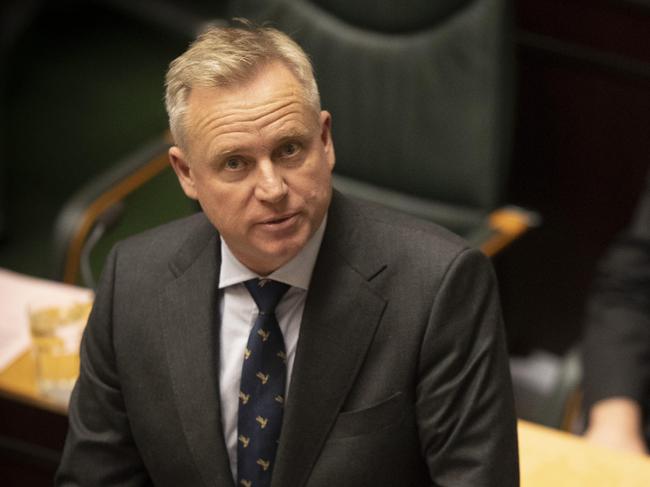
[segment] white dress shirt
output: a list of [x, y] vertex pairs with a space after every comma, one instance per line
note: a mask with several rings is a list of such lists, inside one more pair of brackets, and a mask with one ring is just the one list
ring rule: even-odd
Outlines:
[[309, 284], [322, 240], [327, 217], [301, 251], [291, 260], [268, 276], [260, 276], [249, 269], [236, 259], [223, 239], [221, 239], [221, 265], [219, 281], [219, 310], [221, 318], [220, 337], [220, 367], [219, 374], [222, 424], [232, 472], [236, 482], [237, 470], [237, 432], [240, 380], [245, 349], [249, 335], [258, 313], [257, 306], [242, 282], [253, 278], [266, 277], [288, 284], [291, 286], [276, 308], [276, 314], [284, 339], [287, 358], [287, 377], [285, 398], [288, 398], [289, 389], [299, 332]]

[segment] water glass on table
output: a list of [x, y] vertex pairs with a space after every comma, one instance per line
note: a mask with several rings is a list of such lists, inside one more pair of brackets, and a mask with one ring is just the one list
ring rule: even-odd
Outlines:
[[33, 352], [36, 366], [36, 381], [39, 392], [47, 398], [61, 404], [67, 404], [73, 387], [79, 373], [79, 347], [83, 330], [86, 324], [92, 305], [91, 300], [72, 300], [68, 301], [54, 300], [45, 298], [34, 300], [28, 304], [28, 311]]

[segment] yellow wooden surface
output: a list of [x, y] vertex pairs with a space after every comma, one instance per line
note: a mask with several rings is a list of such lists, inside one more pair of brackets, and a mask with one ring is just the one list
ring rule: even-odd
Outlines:
[[520, 456], [521, 487], [650, 487], [650, 457], [625, 453], [600, 447], [587, 442], [581, 438], [567, 433], [547, 428], [520, 420], [518, 424]]
[[35, 360], [30, 349], [6, 368], [0, 372], [0, 395], [21, 402], [39, 407], [46, 410], [56, 412], [65, 415], [67, 410], [66, 406], [49, 399], [39, 394], [36, 383], [36, 375]]

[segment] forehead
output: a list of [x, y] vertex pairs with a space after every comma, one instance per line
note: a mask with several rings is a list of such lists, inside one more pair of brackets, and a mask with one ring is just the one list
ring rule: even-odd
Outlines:
[[217, 142], [231, 142], [243, 136], [272, 131], [306, 131], [313, 127], [313, 122], [317, 120], [317, 115], [306, 99], [303, 87], [287, 67], [280, 63], [272, 63], [256, 73], [254, 77], [242, 84], [225, 87], [197, 87], [192, 89], [188, 101], [188, 112], [189, 132], [192, 139], [199, 144], [204, 140], [211, 140], [211, 145]]

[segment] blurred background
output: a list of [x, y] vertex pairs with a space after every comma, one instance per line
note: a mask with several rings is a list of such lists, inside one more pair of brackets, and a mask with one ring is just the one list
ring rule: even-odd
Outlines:
[[[650, 2], [643, 0], [517, 0], [513, 2], [515, 19], [515, 114], [511, 169], [504, 200], [539, 212], [541, 224], [494, 259], [501, 281], [511, 349], [518, 354], [539, 347], [557, 352], [565, 350], [579, 337], [582, 306], [596, 261], [615, 234], [625, 226], [642, 186], [650, 157]], [[169, 62], [186, 48], [196, 25], [228, 14], [227, 1], [26, 0], [2, 2], [0, 66], [2, 70], [0, 100], [0, 266], [37, 276], [52, 277], [52, 233], [55, 217], [72, 194], [93, 178], [165, 131], [167, 122], [162, 100], [164, 74]]]
[[[584, 305], [598, 257], [628, 221], [644, 183], [650, 160], [650, 0], [515, 0], [511, 2], [513, 21], [513, 131], [509, 150], [511, 161], [503, 200], [538, 213], [540, 224], [493, 258], [500, 283], [510, 351], [513, 356], [525, 356], [538, 349], [562, 356], [580, 341]], [[116, 0], [35, 0], [3, 1], [0, 10], [0, 267], [35, 276], [53, 278], [53, 225], [63, 206], [79, 189], [148, 142], [160, 138], [168, 126], [163, 104], [163, 79], [168, 63], [186, 48], [198, 25], [230, 14], [228, 1]]]

